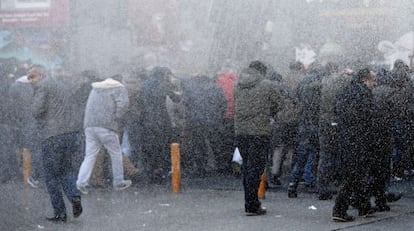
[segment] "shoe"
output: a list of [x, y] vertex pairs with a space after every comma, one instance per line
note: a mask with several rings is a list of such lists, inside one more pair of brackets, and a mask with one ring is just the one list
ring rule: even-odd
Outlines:
[[72, 200], [72, 204], [73, 216], [76, 218], [80, 216], [82, 214], [83, 210], [81, 202], [81, 198], [80, 197], [76, 197]]
[[411, 170], [404, 170], [404, 176], [409, 177], [410, 177], [414, 176], [414, 169], [409, 169]]
[[279, 178], [280, 177], [274, 176], [272, 180], [272, 182], [273, 184], [279, 186], [283, 184], [281, 182]]
[[28, 178], [27, 179], [27, 183], [33, 188], [39, 188], [39, 186], [40, 182], [36, 180], [31, 176]]
[[115, 186], [114, 187], [115, 190], [120, 191], [125, 189], [131, 186], [132, 182], [131, 180], [124, 180], [123, 182]]
[[321, 200], [329, 200], [333, 198], [333, 197], [331, 193], [323, 193], [319, 194], [319, 195], [318, 199]]
[[388, 205], [384, 204], [380, 205], [378, 205], [372, 208], [376, 211], [379, 212], [381, 212], [390, 211], [390, 207]]
[[288, 191], [288, 197], [291, 198], [297, 198], [297, 192], [296, 188], [294, 184], [289, 184]]
[[368, 217], [372, 217], [370, 216], [376, 212], [375, 209], [371, 208], [367, 209], [359, 209], [358, 214], [359, 217], [367, 218]]
[[262, 207], [259, 207], [258, 209], [254, 211], [250, 211], [246, 210], [246, 216], [256, 216], [265, 215], [266, 213], [266, 208]]
[[401, 200], [402, 194], [400, 193], [386, 193], [386, 199], [388, 203], [395, 202], [399, 200], [400, 198]]
[[77, 188], [81, 193], [86, 195], [87, 193], [88, 195], [88, 190], [86, 186], [81, 186], [77, 185]]
[[350, 222], [354, 220], [354, 217], [349, 215], [345, 213], [346, 214], [333, 214], [332, 219], [337, 222]]
[[53, 217], [46, 217], [46, 220], [56, 223], [66, 223], [67, 219], [67, 218], [66, 214], [62, 215], [56, 215]]
[[403, 178], [398, 176], [394, 176], [391, 178], [391, 182], [399, 182], [403, 180]]

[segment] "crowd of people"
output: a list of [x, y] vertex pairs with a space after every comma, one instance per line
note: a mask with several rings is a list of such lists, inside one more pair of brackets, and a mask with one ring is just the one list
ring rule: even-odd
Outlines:
[[[213, 76], [198, 74], [191, 76], [177, 76], [167, 67], [138, 68], [139, 65], [128, 68], [124, 73], [107, 77], [90, 70], [75, 74], [62, 71], [53, 73], [40, 66], [12, 65], [5, 59], [0, 64], [1, 141], [2, 183], [21, 175], [23, 166], [19, 160], [30, 157], [33, 163], [29, 174], [24, 174], [24, 183], [36, 188], [44, 180], [54, 211], [51, 221], [66, 222], [67, 216], [62, 190], [72, 204], [74, 218], [82, 214], [81, 194], [87, 194], [90, 186], [105, 186], [107, 177], [115, 190], [124, 190], [136, 182], [151, 184], [166, 184], [171, 170], [170, 146], [173, 141], [182, 145], [182, 172], [188, 177], [224, 176], [237, 174], [232, 163], [233, 152], [237, 146], [243, 160], [241, 170], [245, 195], [245, 210], [247, 215], [264, 215], [266, 211], [257, 196], [261, 174], [266, 173], [267, 187], [282, 185], [282, 175], [289, 175], [288, 198], [296, 198], [300, 181], [308, 187], [316, 187], [320, 200], [330, 200], [337, 191], [332, 217], [336, 221], [353, 221], [353, 217], [346, 214], [349, 204], [358, 209], [360, 216], [367, 216], [375, 212], [391, 210], [387, 203], [398, 198], [386, 190], [390, 180], [397, 180], [414, 175], [412, 155], [414, 106], [412, 69], [402, 61], [396, 61], [392, 70], [359, 63], [313, 63], [307, 68], [300, 62], [291, 63], [288, 74], [282, 77], [271, 65], [255, 60], [239, 71], [224, 68]], [[111, 170], [105, 162], [105, 152], [109, 153]], [[283, 168], [286, 159], [292, 159], [290, 169]], [[375, 197], [375, 205], [370, 204], [371, 197]], [[95, 172], [107, 172], [104, 176]]]

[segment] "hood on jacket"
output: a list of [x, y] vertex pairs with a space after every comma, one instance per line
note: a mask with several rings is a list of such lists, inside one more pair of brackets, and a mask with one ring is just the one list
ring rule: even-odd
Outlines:
[[120, 87], [121, 87], [125, 86], [118, 81], [111, 78], [108, 78], [103, 81], [99, 82], [96, 82], [92, 83], [92, 87], [98, 89], [106, 89]]
[[238, 85], [242, 88], [250, 88], [254, 86], [262, 80], [263, 80], [263, 76], [256, 70], [251, 68], [244, 68], [240, 74], [237, 84]]
[[29, 76], [25, 75], [21, 77], [16, 80], [16, 82], [25, 83], [30, 83], [29, 79], [28, 81], [28, 77]]

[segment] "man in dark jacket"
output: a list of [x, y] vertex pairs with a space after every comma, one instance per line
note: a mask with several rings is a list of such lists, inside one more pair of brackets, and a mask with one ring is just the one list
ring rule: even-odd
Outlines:
[[43, 164], [45, 171], [46, 184], [54, 211], [54, 216], [46, 219], [55, 222], [66, 222], [67, 218], [65, 205], [62, 193], [62, 188], [72, 205], [74, 218], [80, 216], [82, 211], [80, 192], [76, 189], [76, 179], [75, 172], [72, 166], [72, 155], [80, 149], [79, 144], [79, 132], [76, 125], [72, 120], [73, 117], [70, 99], [71, 99], [70, 89], [64, 86], [62, 82], [53, 77], [46, 77], [44, 70], [40, 67], [34, 67], [28, 71], [28, 78], [34, 87], [33, 112], [34, 117], [39, 125], [42, 136], [42, 142], [41, 142], [43, 158]]
[[[222, 115], [224, 114], [226, 107], [225, 97], [221, 88], [217, 85], [207, 76], [195, 76], [193, 79], [189, 80], [185, 86], [182, 100], [185, 108], [184, 118], [186, 130], [188, 133], [188, 151], [193, 165], [195, 165], [194, 173], [200, 176], [204, 176], [207, 171], [206, 167], [208, 162], [209, 150], [212, 150], [216, 165], [222, 166], [221, 161], [223, 161], [222, 153], [220, 153], [219, 146], [220, 138], [220, 133], [222, 122]], [[222, 168], [217, 170], [222, 172]]]
[[366, 163], [371, 158], [369, 145], [372, 141], [372, 124], [374, 108], [372, 90], [375, 87], [376, 79], [375, 73], [366, 68], [361, 70], [354, 76], [349, 84], [340, 89], [337, 95], [337, 100], [336, 109], [338, 121], [340, 141], [340, 147], [343, 169], [342, 180], [333, 210], [332, 216], [333, 220], [343, 222], [352, 221], [353, 217], [348, 215], [347, 211], [352, 194], [355, 198], [355, 204], [358, 210], [360, 216], [366, 216], [374, 212], [370, 206], [369, 196], [367, 190], [366, 178], [367, 172]]
[[[302, 81], [299, 85], [297, 90], [299, 109], [299, 121], [298, 138], [297, 157], [292, 169], [291, 177], [288, 189], [288, 197], [293, 198], [297, 197], [297, 190], [298, 184], [304, 172], [305, 172], [305, 181], [309, 184], [313, 184], [315, 180], [312, 171], [313, 162], [318, 148], [318, 132], [319, 120], [321, 85], [320, 81], [323, 75], [323, 68], [318, 64], [313, 64]], [[306, 166], [306, 172], [305, 169], [305, 164]]]
[[165, 67], [155, 67], [150, 73], [148, 79], [143, 83], [143, 87], [139, 97], [141, 98], [143, 107], [142, 115], [143, 131], [143, 136], [142, 159], [144, 170], [143, 174], [147, 176], [151, 181], [153, 183], [164, 183], [168, 174], [171, 165], [169, 160], [170, 141], [172, 137], [172, 127], [171, 120], [168, 113], [166, 103], [167, 97], [168, 95], [173, 102], [180, 102], [180, 96], [174, 93], [170, 79], [172, 74], [171, 70]]
[[258, 189], [261, 175], [264, 171], [268, 156], [271, 151], [271, 147], [270, 143], [271, 137], [271, 119], [276, 115], [281, 98], [280, 94], [269, 80], [264, 80], [266, 69], [265, 65], [257, 61], [251, 64], [249, 68], [244, 69], [241, 73], [235, 89], [235, 124], [236, 144], [240, 151], [243, 161], [242, 167], [245, 198], [245, 209], [246, 215], [263, 215], [267, 211], [262, 207], [258, 197]]
[[317, 178], [317, 186], [320, 200], [327, 200], [332, 198], [332, 195], [329, 186], [335, 175], [334, 167], [337, 163], [335, 161], [339, 155], [337, 148], [338, 142], [338, 121], [335, 110], [336, 106], [336, 94], [339, 89], [349, 83], [351, 77], [344, 69], [343, 73], [338, 73], [336, 65], [332, 63], [326, 66], [330, 66], [328, 75], [324, 76], [322, 80], [320, 111], [319, 124], [319, 143], [320, 147], [318, 167]]

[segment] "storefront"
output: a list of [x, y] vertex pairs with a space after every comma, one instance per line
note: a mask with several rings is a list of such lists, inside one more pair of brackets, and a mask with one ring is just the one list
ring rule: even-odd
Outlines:
[[68, 40], [66, 36], [67, 27], [69, 24], [69, 0], [0, 0], [0, 58], [4, 59], [13, 58], [20, 62], [26, 62], [43, 65], [49, 68], [54, 68], [63, 65], [66, 59], [68, 44]]

